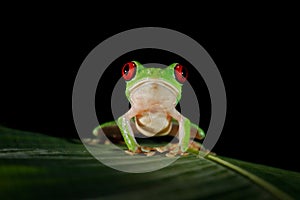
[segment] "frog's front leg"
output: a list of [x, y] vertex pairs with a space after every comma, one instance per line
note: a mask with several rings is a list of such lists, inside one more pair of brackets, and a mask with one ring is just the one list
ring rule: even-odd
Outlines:
[[189, 146], [190, 138], [190, 133], [191, 125], [190, 120], [185, 117], [174, 108], [174, 109], [169, 112], [169, 113], [171, 116], [172, 117], [178, 121], [179, 129], [178, 128], [178, 133], [179, 145], [181, 149], [179, 149], [183, 152], [186, 152]]
[[119, 117], [117, 123], [128, 149], [132, 151], [132, 152], [136, 152], [138, 150], [139, 146], [134, 136], [134, 133], [130, 124], [130, 121], [136, 114], [133, 108], [131, 108], [128, 112], [123, 115], [124, 116]]

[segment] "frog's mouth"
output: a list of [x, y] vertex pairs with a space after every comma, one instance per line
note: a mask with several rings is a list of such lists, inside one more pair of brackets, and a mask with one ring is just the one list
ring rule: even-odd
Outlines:
[[148, 78], [146, 79], [141, 81], [130, 88], [129, 91], [130, 93], [134, 93], [135, 90], [143, 86], [143, 85], [152, 84], [157, 84], [164, 87], [174, 94], [176, 97], [179, 93], [179, 91], [176, 87], [169, 83], [163, 80], [159, 79], [152, 79]]

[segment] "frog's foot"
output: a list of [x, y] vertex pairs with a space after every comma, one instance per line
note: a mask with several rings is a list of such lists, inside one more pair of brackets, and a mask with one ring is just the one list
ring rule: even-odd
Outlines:
[[[170, 151], [165, 155], [168, 157], [175, 157], [176, 155], [185, 156], [191, 154], [198, 154], [201, 152], [205, 154], [210, 153], [215, 155], [215, 153], [208, 151], [210, 150], [205, 149], [203, 145], [200, 143], [196, 142], [190, 139], [187, 151], [183, 152], [180, 147], [180, 144], [170, 144], [166, 146], [163, 150], [166, 151]], [[161, 150], [160, 148], [159, 150]]]
[[192, 140], [189, 142], [189, 145], [188, 150], [191, 151], [199, 151], [204, 149], [205, 148], [201, 145], [203, 144], [201, 144]]
[[205, 154], [209, 154], [216, 155], [216, 153], [212, 152], [204, 147], [201, 143], [196, 142], [192, 140], [191, 140], [189, 144], [189, 148], [188, 151], [191, 152], [195, 153], [200, 154], [200, 152], [201, 152]]
[[147, 156], [152, 156], [156, 153], [156, 149], [152, 147], [142, 146], [137, 146], [139, 147], [135, 150], [137, 151], [132, 152], [134, 151], [127, 150], [124, 152], [130, 155], [143, 154]]
[[183, 156], [189, 155], [188, 154], [187, 152], [183, 152], [180, 147], [180, 145], [175, 143], [176, 144], [169, 144], [164, 147], [164, 150], [168, 152], [165, 155], [168, 157]]
[[138, 147], [135, 152], [128, 150], [125, 151], [125, 152], [130, 155], [143, 154], [147, 156], [152, 156], [156, 154], [157, 152], [163, 154], [165, 154], [167, 157], [184, 156], [191, 154], [199, 154], [200, 151], [206, 153], [211, 153], [211, 152], [204, 148], [202, 144], [194, 141], [192, 140], [190, 140], [188, 148], [189, 149], [185, 152], [182, 151], [179, 143], [170, 143], [164, 146], [159, 147], [155, 147], [139, 146]]

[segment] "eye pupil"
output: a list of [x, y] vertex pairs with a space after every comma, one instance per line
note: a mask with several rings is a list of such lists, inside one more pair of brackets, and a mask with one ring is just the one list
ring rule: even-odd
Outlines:
[[136, 69], [136, 64], [133, 62], [129, 62], [125, 64], [122, 69], [122, 74], [123, 78], [127, 81], [131, 80], [135, 75]]
[[129, 65], [127, 63], [124, 67], [123, 72], [126, 76], [127, 75], [129, 71]]
[[188, 76], [188, 72], [186, 68], [180, 64], [177, 64], [174, 69], [175, 77], [178, 82], [183, 83], [185, 82]]
[[186, 77], [186, 72], [185, 68], [183, 68], [181, 74], [183, 77]]

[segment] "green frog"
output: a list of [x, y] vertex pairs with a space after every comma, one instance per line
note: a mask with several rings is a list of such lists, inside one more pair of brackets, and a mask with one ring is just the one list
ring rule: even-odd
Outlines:
[[[189, 146], [191, 134], [191, 129], [197, 139], [203, 139], [205, 136], [204, 131], [195, 124], [191, 123], [189, 119], [176, 110], [176, 106], [181, 99], [182, 87], [188, 76], [188, 71], [184, 66], [178, 63], [174, 63], [164, 68], [151, 68], [145, 67], [140, 63], [136, 61], [132, 61], [125, 64], [122, 69], [122, 76], [126, 82], [126, 89], [125, 93], [127, 98], [131, 105], [130, 109], [123, 115], [118, 118], [117, 123], [123, 138], [128, 148], [132, 152], [140, 152], [141, 148], [136, 140], [134, 131], [136, 130], [141, 134], [148, 137], [159, 136], [164, 136], [170, 134], [173, 126], [178, 126], [178, 131], [176, 134], [178, 138], [178, 151], [186, 152]], [[94, 130], [94, 134], [97, 135], [97, 129], [104, 127], [101, 125]]]

